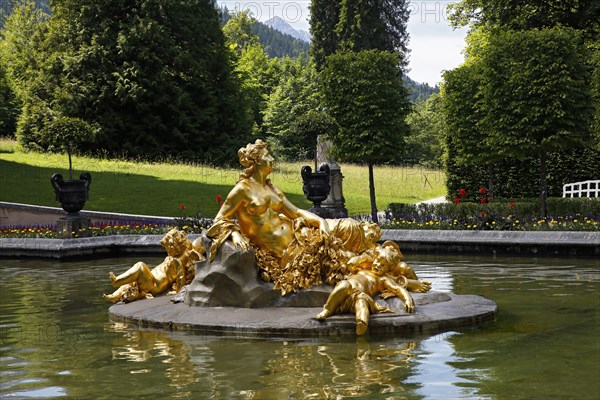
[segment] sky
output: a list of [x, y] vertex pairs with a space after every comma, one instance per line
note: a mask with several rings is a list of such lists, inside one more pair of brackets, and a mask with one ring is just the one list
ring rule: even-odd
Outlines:
[[[418, 82], [427, 83], [433, 86], [442, 80], [442, 71], [451, 70], [463, 62], [462, 51], [465, 45], [466, 28], [454, 30], [449, 26], [447, 19], [446, 6], [454, 1], [447, 0], [434, 1], [429, 0], [412, 0], [409, 4], [410, 15], [408, 30], [410, 34], [409, 77]], [[282, 1], [276, 1], [264, 0], [260, 1], [234, 0], [219, 0], [218, 3], [226, 5], [229, 10], [237, 10], [250, 9], [259, 21], [265, 21], [275, 16], [281, 17], [296, 29], [309, 30], [309, 25], [308, 21], [310, 0]]]

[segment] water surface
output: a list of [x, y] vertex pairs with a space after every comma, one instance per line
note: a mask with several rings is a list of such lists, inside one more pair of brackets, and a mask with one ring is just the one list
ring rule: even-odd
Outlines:
[[[121, 272], [138, 261], [132, 258], [61, 262], [33, 260], [0, 260], [0, 398], [57, 398], [94, 399], [131, 397], [142, 398], [302, 399], [306, 398], [463, 399], [600, 399], [600, 259], [571, 259], [409, 255], [408, 259], [422, 279], [432, 280], [434, 290], [462, 294], [478, 294], [496, 301], [500, 307], [497, 320], [480, 327], [448, 332], [428, 337], [405, 338], [389, 336], [343, 337], [303, 340], [223, 338], [131, 328], [126, 325], [110, 322], [102, 293], [109, 291], [108, 271]], [[144, 257], [153, 266], [162, 258]]]

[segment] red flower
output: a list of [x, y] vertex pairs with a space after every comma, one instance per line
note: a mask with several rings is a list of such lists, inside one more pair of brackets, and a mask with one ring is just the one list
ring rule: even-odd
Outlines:
[[481, 194], [485, 194], [484, 195], [488, 192], [487, 188], [483, 187], [482, 186], [479, 190], [480, 195]]
[[482, 197], [480, 201], [482, 203], [480, 204], [485, 204], [486, 202], [486, 198], [484, 197]]
[[460, 199], [458, 198], [454, 198], [453, 201], [454, 204], [458, 204], [460, 203]]
[[516, 202], [515, 201], [511, 201], [509, 207], [510, 208], [512, 209], [513, 208], [516, 206]]
[[185, 208], [185, 206], [182, 202], [179, 206], [180, 210], [184, 210]]
[[467, 194], [466, 190], [463, 188], [462, 188], [458, 190], [458, 193], [461, 198], [465, 198]]
[[217, 194], [216, 196], [216, 200], [219, 205], [219, 207], [221, 207], [223, 203], [222, 204], [222, 199], [220, 194]]

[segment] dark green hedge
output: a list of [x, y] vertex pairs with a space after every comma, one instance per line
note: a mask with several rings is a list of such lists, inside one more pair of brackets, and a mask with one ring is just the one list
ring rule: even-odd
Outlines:
[[[500, 216], [506, 216], [510, 215], [526, 217], [538, 215], [540, 210], [539, 200], [528, 198], [529, 199], [503, 200], [497, 199], [485, 204], [478, 202], [461, 202], [457, 204], [450, 202], [446, 203], [430, 204], [421, 203], [417, 204], [391, 203], [386, 211], [390, 217], [407, 217], [420, 216], [443, 217], [454, 219], [467, 215], [478, 215], [484, 211]], [[585, 215], [600, 215], [600, 198], [548, 198], [548, 217], [580, 214]]]
[[[600, 179], [599, 167], [600, 163], [600, 149], [592, 147], [584, 149], [573, 149], [569, 151], [560, 153], [552, 153], [548, 155], [548, 195], [558, 197], [562, 196], [562, 188], [564, 184], [588, 180]], [[511, 199], [524, 198], [536, 198], [540, 196], [539, 159], [533, 157], [527, 161], [504, 160], [495, 164], [491, 167], [493, 179], [494, 197]], [[489, 186], [488, 171], [485, 165], [458, 165], [454, 160], [454, 155], [450, 146], [446, 165], [448, 196], [451, 198], [458, 197], [457, 192], [460, 188], [466, 189], [468, 198], [475, 201], [479, 199], [479, 188]]]

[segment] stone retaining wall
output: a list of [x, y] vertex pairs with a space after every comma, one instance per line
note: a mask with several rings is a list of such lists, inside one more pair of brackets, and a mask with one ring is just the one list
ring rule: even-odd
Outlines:
[[447, 230], [384, 230], [382, 240], [394, 240], [404, 252], [412, 253], [465, 253], [498, 254], [541, 255], [558, 256], [600, 256], [600, 232], [542, 231], [487, 231]]
[[[56, 224], [59, 218], [64, 216], [65, 212], [62, 208], [54, 207], [40, 206], [0, 201], [0, 228], [5, 228], [17, 226], [47, 226]], [[111, 223], [115, 222], [142, 223], [173, 224], [174, 218], [170, 217], [139, 215], [81, 210], [79, 214], [84, 217], [90, 218], [91, 223]]]
[[[403, 230], [384, 230], [382, 240], [392, 240], [398, 243], [405, 253], [451, 253], [502, 254], [565, 256], [600, 256], [600, 232], [529, 231]], [[119, 236], [67, 239], [34, 239], [28, 238], [0, 239], [0, 257], [33, 257], [54, 258], [100, 256], [114, 256], [123, 254], [148, 253], [164, 254], [164, 250], [160, 245], [161, 235], [125, 235]], [[0, 202], [0, 227], [23, 225], [54, 225], [58, 218], [64, 215], [64, 211], [59, 208], [4, 202]], [[173, 218], [165, 217], [86, 211], [80, 211], [81, 215], [90, 218], [92, 222], [107, 222], [121, 221], [172, 224]], [[190, 235], [193, 239], [198, 236]]]
[[[382, 240], [392, 240], [398, 243], [405, 254], [418, 253], [448, 253], [509, 254], [559, 256], [600, 256], [600, 232], [535, 232], [495, 231], [389, 230], [383, 230]], [[113, 256], [138, 253], [164, 255], [164, 250], [160, 245], [161, 235], [123, 235], [114, 236], [68, 239], [44, 239], [22, 238], [0, 239], [0, 257], [31, 257], [56, 258], [102, 256]], [[193, 241], [199, 235], [189, 235]]]

